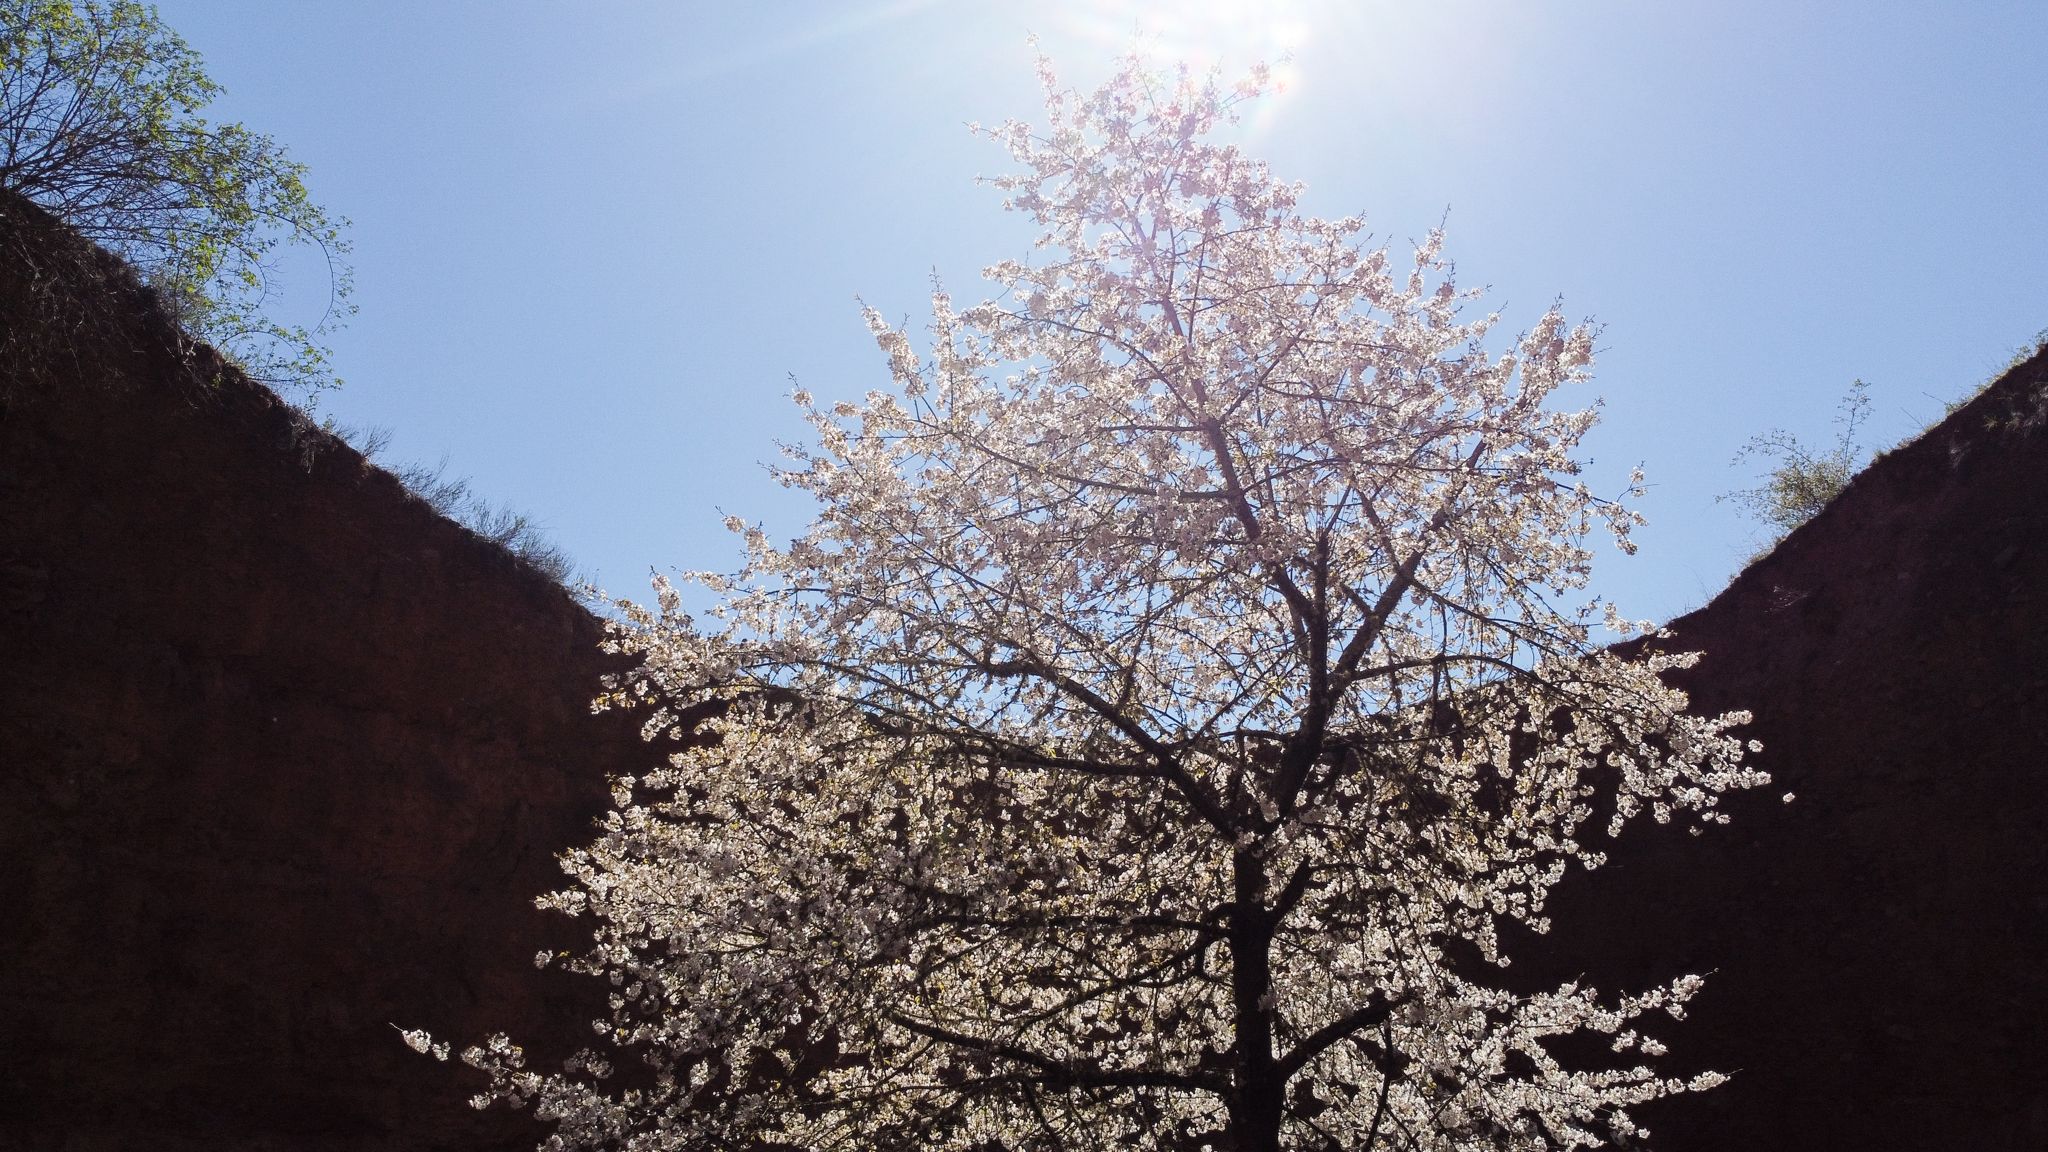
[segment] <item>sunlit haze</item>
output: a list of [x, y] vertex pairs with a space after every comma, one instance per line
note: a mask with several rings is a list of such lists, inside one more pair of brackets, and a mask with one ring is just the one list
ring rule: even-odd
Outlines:
[[1038, 115], [1031, 36], [1074, 86], [1092, 86], [1130, 49], [1234, 75], [1258, 60], [1278, 65], [1283, 86], [1235, 127], [1237, 141], [1306, 188], [1309, 211], [1361, 214], [1397, 253], [1441, 221], [1464, 284], [1490, 285], [1505, 339], [1557, 300], [1603, 326], [1594, 388], [1565, 402], [1606, 398], [1592, 482], [1616, 490], [1638, 462], [1650, 475], [1641, 557], [1605, 559], [1596, 581], [1634, 617], [1666, 617], [1706, 601], [1761, 543], [1761, 532], [1716, 496], [1754, 480], [1729, 462], [1746, 437], [1780, 425], [1819, 440], [1853, 378], [1871, 382], [1873, 447], [1913, 434], [2048, 324], [2047, 97], [2036, 59], [2048, 8], [2026, 3], [1947, 6], [1745, 3], [1699, 5], [1059, 0], [971, 3], [332, 5], [166, 0], [158, 6], [228, 90], [214, 112], [273, 135], [310, 166], [315, 197], [354, 222], [360, 314], [336, 344], [346, 388], [320, 401], [341, 422], [391, 428], [394, 461], [446, 461], [481, 491], [547, 525], [554, 540], [613, 593], [639, 595], [649, 570], [727, 568], [737, 557], [721, 516], [737, 512], [788, 534], [806, 511], [759, 466], [805, 430], [786, 398], [794, 380], [824, 398], [887, 385], [887, 372], [859, 316], [856, 295], [893, 317], [918, 316], [935, 272], [957, 297], [976, 296], [982, 265], [1026, 253], [1031, 234], [975, 176], [1001, 171], [1005, 157], [963, 126]]

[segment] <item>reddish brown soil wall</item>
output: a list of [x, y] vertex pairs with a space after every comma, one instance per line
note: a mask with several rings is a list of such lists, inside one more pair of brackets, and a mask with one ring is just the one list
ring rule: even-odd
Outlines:
[[2048, 1149], [2048, 604], [2048, 354], [2021, 365], [1922, 438], [1876, 461], [1823, 513], [1746, 571], [1707, 607], [1672, 622], [1675, 647], [1707, 654], [1683, 679], [1700, 711], [1751, 709], [1773, 786], [1731, 803], [1733, 822], [1697, 838], [1640, 828], [1618, 843], [1611, 868], [1567, 882], [1546, 960], [1529, 968], [1560, 979], [1584, 971], [1606, 986], [1643, 986], [1681, 972], [1712, 973], [1687, 1022], [1665, 1030], [1683, 1062], [1736, 1074], [1720, 1089], [1644, 1111], [1657, 1147], [1666, 1151]]
[[[199, 349], [178, 345], [126, 277], [11, 200], [0, 207], [0, 365], [0, 767], [0, 1149], [527, 1149], [538, 1132], [528, 1117], [468, 1110], [475, 1074], [405, 1050], [393, 1022], [470, 1042], [502, 1027], [568, 1044], [602, 1008], [576, 978], [535, 972], [525, 961], [543, 946], [575, 946], [580, 926], [527, 904], [563, 879], [551, 861], [605, 807], [605, 774], [629, 770], [642, 753], [632, 724], [586, 710], [601, 668], [598, 624], [558, 587], [409, 498], [391, 478]], [[90, 298], [65, 300], [84, 278]]]

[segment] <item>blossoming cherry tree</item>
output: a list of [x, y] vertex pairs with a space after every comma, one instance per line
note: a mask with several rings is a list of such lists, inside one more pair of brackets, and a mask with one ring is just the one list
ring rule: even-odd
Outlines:
[[[816, 522], [784, 548], [745, 523], [746, 566], [703, 581], [720, 604], [700, 625], [665, 584], [653, 608], [626, 606], [612, 643], [642, 660], [599, 704], [645, 706], [667, 761], [624, 781], [596, 842], [564, 857], [574, 883], [542, 903], [595, 920], [592, 950], [559, 960], [614, 987], [597, 1049], [544, 1076], [503, 1036], [465, 1057], [493, 1078], [478, 1102], [536, 1103], [562, 1148], [1273, 1149], [1575, 1148], [1640, 1137], [1630, 1106], [1717, 1080], [1660, 1077], [1646, 1014], [1680, 1015], [1697, 978], [1618, 996], [1576, 983], [1533, 997], [1499, 987], [1504, 922], [1544, 929], [1545, 893], [1637, 815], [1715, 822], [1721, 792], [1762, 782], [1729, 730], [1745, 716], [1694, 717], [1660, 675], [1685, 657], [1616, 658], [1591, 642], [1613, 613], [1583, 596], [1596, 527], [1627, 549], [1636, 514], [1581, 483], [1577, 451], [1594, 415], [1548, 404], [1589, 372], [1593, 334], [1552, 310], [1498, 354], [1431, 234], [1404, 268], [1365, 240], [1362, 221], [1304, 215], [1294, 187], [1211, 134], [1264, 85], [1155, 75], [1134, 59], [1092, 95], [1062, 91], [1046, 70], [1047, 122], [987, 129], [1018, 167], [992, 183], [1042, 229], [1035, 260], [991, 267], [995, 299], [962, 310], [937, 293], [926, 342], [868, 314], [895, 383], [856, 404], [803, 404], [816, 434], [779, 475], [817, 500]], [[1615, 1055], [1597, 1067], [1567, 1068], [1550, 1050], [1558, 1036], [1597, 1032]]]

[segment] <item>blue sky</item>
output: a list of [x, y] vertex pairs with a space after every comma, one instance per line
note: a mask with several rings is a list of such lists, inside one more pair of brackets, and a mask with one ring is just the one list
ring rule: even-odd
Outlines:
[[[442, 459], [493, 499], [527, 513], [610, 592], [638, 595], [650, 569], [728, 568], [737, 557], [724, 512], [794, 532], [807, 510], [758, 466], [804, 430], [786, 399], [792, 376], [819, 396], [860, 393], [888, 379], [855, 305], [856, 294], [893, 316], [917, 316], [935, 270], [959, 298], [977, 295], [979, 267], [1023, 252], [1029, 235], [973, 177], [1000, 171], [1005, 159], [963, 125], [1036, 113], [1030, 32], [1077, 85], [1092, 85], [1141, 26], [1160, 49], [1238, 66], [1292, 49], [1288, 90], [1241, 127], [1240, 142], [1307, 187], [1312, 212], [1362, 212], [1397, 252], [1442, 219], [1464, 284], [1487, 285], [1510, 333], [1554, 300], [1604, 326], [1594, 393], [1606, 399], [1594, 474], [1612, 487], [1637, 462], [1650, 474], [1642, 555], [1603, 563], [1597, 584], [1634, 617], [1665, 618], [1709, 599], [1757, 546], [1759, 531], [1715, 496], [1752, 480], [1729, 462], [1746, 437], [1777, 426], [1821, 440], [1851, 379], [1869, 380], [1876, 409], [1865, 442], [1886, 447], [1938, 416], [2048, 322], [2048, 89], [2037, 68], [2048, 4], [1758, 4], [1239, 2], [845, 0], [839, 3], [341, 4], [160, 0], [158, 7], [228, 89], [214, 113], [271, 134], [311, 167], [315, 198], [353, 222], [360, 314], [335, 343], [346, 387], [320, 404], [343, 422], [389, 427], [394, 461]], [[325, 293], [311, 267], [285, 268], [301, 302]]]

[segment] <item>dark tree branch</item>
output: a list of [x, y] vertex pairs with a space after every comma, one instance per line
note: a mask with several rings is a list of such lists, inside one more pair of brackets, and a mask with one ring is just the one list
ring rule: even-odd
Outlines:
[[1302, 1040], [1294, 1049], [1276, 1062], [1276, 1070], [1283, 1080], [1289, 1079], [1323, 1052], [1359, 1032], [1379, 1025], [1390, 1018], [1392, 1012], [1405, 1002], [1405, 997], [1396, 997], [1364, 1005], [1322, 1027]]

